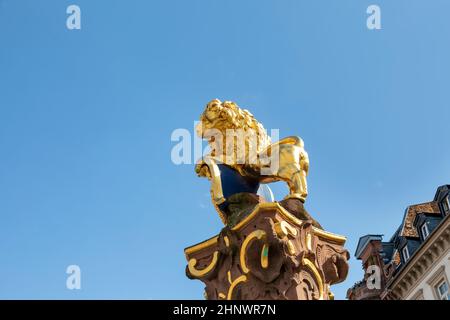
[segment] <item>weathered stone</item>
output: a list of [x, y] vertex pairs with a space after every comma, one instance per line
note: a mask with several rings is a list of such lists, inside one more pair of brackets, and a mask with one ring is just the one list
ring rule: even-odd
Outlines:
[[303, 202], [298, 199], [294, 198], [289, 198], [283, 200], [279, 202], [281, 206], [285, 208], [286, 210], [298, 218], [302, 220], [311, 220], [314, 226], [323, 229], [321, 225], [314, 219], [312, 217], [306, 210], [304, 206]]

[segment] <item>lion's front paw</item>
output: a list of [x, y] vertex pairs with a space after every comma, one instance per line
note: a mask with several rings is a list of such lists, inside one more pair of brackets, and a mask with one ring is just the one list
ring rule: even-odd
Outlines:
[[210, 171], [208, 165], [207, 165], [203, 162], [199, 163], [198, 163], [195, 168], [195, 171], [199, 177], [205, 177], [209, 179], [211, 176]]

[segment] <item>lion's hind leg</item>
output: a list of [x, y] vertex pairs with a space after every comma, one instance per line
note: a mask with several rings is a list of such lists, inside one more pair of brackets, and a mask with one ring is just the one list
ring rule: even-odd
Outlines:
[[292, 198], [301, 200], [304, 203], [306, 199], [307, 195], [306, 184], [306, 179], [303, 171], [298, 171], [292, 174], [290, 179], [286, 181], [288, 185], [290, 193], [284, 198], [286, 199], [290, 199]]
[[287, 182], [289, 189], [289, 194], [284, 198], [294, 198], [305, 202], [307, 195], [307, 182], [306, 177], [308, 169], [309, 163], [307, 154], [303, 147], [303, 141], [297, 137], [291, 137], [281, 140], [287, 142], [279, 145], [279, 168], [276, 176]]

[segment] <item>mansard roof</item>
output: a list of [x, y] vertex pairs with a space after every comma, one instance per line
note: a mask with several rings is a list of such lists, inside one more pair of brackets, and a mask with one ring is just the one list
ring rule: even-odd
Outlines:
[[417, 230], [414, 226], [414, 221], [417, 214], [421, 213], [425, 213], [438, 216], [440, 215], [440, 212], [438, 204], [435, 200], [430, 202], [428, 202], [409, 206], [405, 211], [399, 235], [406, 237], [413, 237], [418, 238], [419, 236]]
[[[392, 261], [396, 265], [401, 264], [401, 261], [399, 251], [399, 241], [403, 239], [405, 242], [407, 237], [412, 240], [419, 237], [414, 221], [416, 220], [416, 216], [420, 214], [425, 214], [428, 216], [435, 216], [437, 217], [441, 215], [437, 201], [432, 201], [408, 206], [405, 211], [401, 224], [397, 229], [388, 242], [382, 242], [383, 252], [383, 256], [385, 263]], [[361, 256], [367, 246], [370, 242], [375, 240], [382, 241], [384, 235], [374, 234], [368, 234], [360, 238], [356, 249], [355, 256], [357, 259], [361, 259]], [[439, 188], [442, 191], [450, 190], [450, 185], [446, 185], [438, 188], [437, 195], [439, 192]]]

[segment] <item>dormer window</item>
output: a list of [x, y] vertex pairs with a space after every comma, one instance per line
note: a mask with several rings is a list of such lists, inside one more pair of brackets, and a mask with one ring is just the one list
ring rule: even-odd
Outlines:
[[426, 239], [427, 238], [429, 234], [429, 230], [426, 222], [420, 227], [422, 228], [420, 228], [423, 239]]
[[450, 203], [449, 196], [448, 196], [444, 198], [442, 202], [442, 206], [444, 210], [444, 214], [447, 214], [450, 210]]
[[408, 261], [410, 257], [409, 251], [407, 246], [405, 245], [402, 250], [402, 254], [404, 262]]

